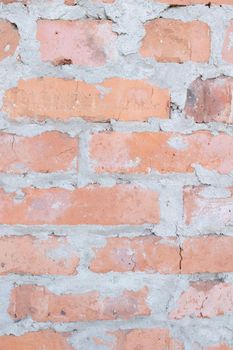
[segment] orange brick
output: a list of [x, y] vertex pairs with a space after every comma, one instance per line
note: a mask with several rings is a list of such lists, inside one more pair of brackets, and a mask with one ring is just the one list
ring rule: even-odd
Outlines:
[[116, 42], [117, 34], [112, 31], [112, 23], [107, 20], [80, 20], [76, 21], [60, 20], [38, 20], [37, 37], [40, 43], [40, 47], [41, 57], [43, 61], [51, 61], [54, 65], [73, 64], [92, 66], [96, 66], [96, 67], [104, 65], [107, 61], [116, 57]]
[[203, 237], [187, 238], [184, 242], [182, 246], [182, 264], [181, 273], [214, 273], [229, 272], [233, 272], [233, 253], [232, 249], [233, 243], [233, 237], [227, 236], [205, 236]]
[[206, 348], [204, 349], [206, 350], [233, 350], [233, 347], [231, 347], [225, 344], [219, 344], [217, 345], [210, 346]]
[[215, 170], [221, 173], [230, 173], [233, 169], [233, 164], [232, 160], [233, 154], [233, 137], [228, 135], [222, 134], [215, 136], [208, 132], [196, 132], [190, 135], [185, 135], [174, 133], [167, 133], [163, 132], [151, 133], [146, 132], [127, 133], [110, 132], [106, 133], [98, 133], [93, 135], [90, 145], [90, 152], [91, 162], [95, 171], [100, 173], [104, 172], [119, 173], [147, 173], [153, 170], [161, 173], [178, 172], [194, 172], [193, 164], [199, 164], [210, 170]]
[[7, 113], [11, 119], [18, 120], [25, 116], [37, 120], [43, 120], [48, 119], [65, 121], [78, 116], [90, 121], [106, 121], [112, 119], [128, 121], [144, 121], [151, 117], [169, 118], [169, 95], [167, 90], [154, 86], [147, 82], [138, 80], [130, 80], [118, 78], [114, 78], [106, 80], [101, 84], [88, 84], [82, 81], [68, 80], [57, 78], [46, 77], [41, 79], [21, 80], [16, 88], [9, 89], [5, 94], [3, 110]]
[[156, 19], [145, 24], [145, 28], [146, 34], [142, 42], [141, 51], [142, 56], [147, 57], [151, 57], [160, 62], [173, 62], [182, 63], [187, 61], [202, 62], [208, 62], [210, 54], [210, 31], [207, 24], [199, 21], [183, 22], [179, 20], [167, 19]]
[[75, 6], [77, 4], [77, 0], [64, 0], [64, 3], [67, 5], [71, 6]]
[[16, 26], [8, 21], [4, 20], [0, 20], [0, 61], [1, 61], [7, 57], [14, 55], [14, 54], [19, 43], [19, 39], [20, 39], [18, 31]]
[[170, 318], [176, 319], [180, 319], [185, 317], [200, 318], [209, 318], [233, 313], [233, 285], [226, 283], [221, 283], [210, 281], [208, 282], [197, 282], [192, 284], [186, 291], [182, 293], [178, 301], [177, 306], [170, 314]]
[[43, 350], [74, 350], [72, 346], [68, 344], [68, 342], [64, 333], [60, 334], [54, 331], [50, 330], [42, 330], [44, 331], [26, 333], [20, 336], [8, 335], [4, 336], [0, 336], [0, 348], [6, 350], [41, 350], [43, 347]]
[[23, 285], [15, 288], [12, 293], [11, 298], [11, 302], [8, 311], [13, 319], [18, 320], [30, 317], [34, 320], [40, 322], [66, 322], [87, 321], [100, 320], [129, 319], [138, 316], [150, 315], [150, 311], [145, 300], [147, 296], [147, 291], [146, 287], [136, 292], [127, 290], [118, 296], [114, 297], [112, 296], [102, 297], [95, 291], [84, 294], [78, 295], [67, 294], [59, 295], [54, 294], [45, 288], [40, 286], [27, 285]]
[[186, 187], [184, 191], [184, 216], [186, 224], [193, 224], [199, 222], [208, 218], [209, 223], [214, 222], [217, 218], [221, 219], [222, 224], [226, 225], [231, 223], [233, 219], [233, 189], [229, 188], [230, 192], [229, 196], [222, 198], [221, 197], [215, 198], [205, 196], [204, 193], [205, 187]]
[[22, 274], [30, 274], [39, 275], [43, 274], [60, 275], [70, 275], [75, 274], [79, 263], [79, 259], [73, 247], [68, 243], [66, 238], [60, 237], [52, 236], [44, 240], [40, 240], [28, 235], [26, 236], [18, 236], [0, 237], [0, 244], [1, 248], [0, 253], [0, 275], [4, 275], [9, 273]]
[[73, 225], [84, 224], [109, 225], [129, 224], [134, 225], [138, 225], [146, 223], [159, 223], [159, 209], [158, 196], [156, 192], [138, 187], [127, 185], [118, 185], [114, 187], [89, 186], [71, 191], [59, 188], [42, 189], [26, 188], [22, 190], [22, 194], [18, 198], [16, 193], [7, 193], [0, 189], [0, 224], [15, 224], [32, 225], [39, 224]]
[[45, 132], [38, 136], [30, 137], [25, 137], [4, 133], [0, 133], [1, 152], [0, 171], [3, 172], [21, 174], [30, 171], [48, 173], [48, 172], [65, 171], [77, 168], [77, 164], [78, 144], [77, 140], [59, 132]]
[[90, 269], [95, 272], [104, 273], [112, 271], [118, 272], [135, 271], [143, 271], [165, 273], [179, 273], [179, 264], [180, 260], [179, 249], [174, 238], [169, 238], [163, 239], [153, 236], [148, 237], [124, 238], [109, 238], [104, 248], [96, 249], [96, 254], [90, 265]]
[[164, 328], [154, 328], [150, 329], [135, 329], [118, 331], [114, 333], [110, 333], [116, 337], [116, 341], [113, 348], [109, 349], [120, 350], [152, 350], [184, 350], [183, 344], [178, 340], [173, 338], [170, 334], [169, 330]]

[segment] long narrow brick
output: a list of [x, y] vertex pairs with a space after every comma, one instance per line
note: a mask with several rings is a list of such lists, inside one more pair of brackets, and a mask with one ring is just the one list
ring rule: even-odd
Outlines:
[[127, 121], [145, 121], [152, 117], [158, 117], [164, 119], [169, 118], [169, 108], [170, 100], [168, 91], [143, 80], [129, 80], [121, 78], [113, 78], [105, 80], [103, 83], [91, 84], [82, 81], [48, 77], [38, 79], [20, 80], [17, 86], [6, 91], [4, 99], [3, 111], [6, 112], [9, 118], [15, 120], [19, 121], [27, 117], [31, 120], [37, 120], [41, 121], [46, 119], [66, 121], [75, 118], [80, 117], [86, 120], [96, 122], [98, 121], [103, 122], [112, 119]]
[[95, 272], [104, 273], [112, 271], [116, 272], [137, 271], [141, 271], [165, 273], [178, 273], [180, 260], [179, 250], [179, 246], [174, 238], [168, 238], [164, 239], [153, 236], [146, 237], [138, 237], [130, 239], [128, 238], [108, 238], [106, 244], [103, 248], [95, 249], [96, 254], [90, 265], [90, 269]]
[[111, 349], [118, 350], [150, 350], [184, 350], [184, 346], [181, 341], [177, 339], [171, 335], [168, 329], [164, 328], [145, 328], [141, 329], [133, 329], [116, 331], [111, 333], [111, 335], [115, 336], [116, 340], [114, 345]]
[[147, 289], [144, 288], [135, 292], [128, 290], [123, 291], [118, 297], [111, 296], [101, 297], [97, 291], [89, 292], [85, 294], [70, 294], [56, 295], [45, 288], [40, 286], [27, 285], [23, 285], [15, 288], [12, 293], [11, 298], [11, 303], [8, 310], [12, 318], [16, 320], [20, 320], [29, 317], [38, 322], [65, 322], [88, 321], [101, 320], [128, 319], [138, 316], [145, 316], [150, 314], [150, 310], [146, 303]]
[[63, 333], [58, 333], [54, 331], [50, 330], [44, 330], [42, 331], [25, 333], [25, 334], [17, 336], [12, 335], [8, 335], [0, 336], [0, 348], [3, 350], [62, 350], [75, 350], [68, 342], [66, 335]]
[[233, 137], [224, 133], [214, 136], [211, 133], [202, 131], [187, 135], [175, 133], [157, 132], [153, 133], [147, 132], [123, 133], [118, 132], [98, 133], [93, 135], [90, 144], [89, 151], [92, 168], [99, 173], [107, 172], [114, 173], [147, 173], [153, 171], [157, 171], [161, 173], [168, 173], [172, 172], [179, 173], [190, 173], [194, 171], [194, 165], [199, 164], [210, 170], [215, 170], [223, 174], [233, 172]]
[[67, 190], [59, 188], [42, 189], [24, 188], [20, 194], [3, 192], [5, 191], [0, 189], [0, 223], [13, 225], [17, 224], [30, 225], [41, 225], [45, 224], [66, 225], [91, 224], [102, 225], [117, 225], [121, 224], [138, 225], [146, 223], [158, 223], [160, 219], [160, 212], [158, 198], [158, 194], [153, 191], [130, 185], [117, 185], [113, 187], [90, 186], [73, 190]]

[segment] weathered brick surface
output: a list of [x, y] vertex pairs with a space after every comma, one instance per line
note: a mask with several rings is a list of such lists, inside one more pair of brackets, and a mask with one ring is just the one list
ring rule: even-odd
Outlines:
[[[190, 60], [196, 62], [208, 62], [210, 54], [210, 32], [207, 24], [198, 21], [184, 22], [179, 20], [161, 19], [157, 19], [146, 24], [145, 27], [146, 34], [142, 42], [141, 53], [143, 57], [152, 57], [161, 62], [173, 62], [182, 63]], [[198, 33], [202, 33], [201, 37]]]
[[14, 55], [15, 52], [19, 43], [20, 38], [19, 35], [17, 28], [15, 24], [5, 20], [0, 20], [0, 33], [1, 37], [0, 42], [0, 61], [1, 61], [10, 56]]
[[115, 271], [119, 272], [134, 271], [151, 271], [163, 273], [177, 273], [179, 270], [179, 265], [180, 257], [179, 248], [174, 238], [162, 240], [156, 237], [138, 237], [133, 239], [123, 238], [109, 238], [105, 247], [97, 250], [96, 256], [91, 263], [90, 269], [95, 272], [103, 273], [104, 272]]
[[129, 319], [137, 316], [150, 315], [150, 310], [146, 303], [145, 299], [147, 295], [147, 289], [145, 288], [137, 292], [126, 290], [120, 295], [113, 297], [114, 296], [101, 297], [97, 291], [95, 291], [80, 295], [73, 295], [69, 294], [59, 296], [52, 293], [43, 287], [37, 286], [24, 285], [15, 288], [12, 293], [11, 302], [8, 310], [11, 317], [17, 320], [23, 319], [30, 316], [34, 321], [44, 322], [48, 321], [57, 322], [70, 322], [81, 321], [104, 320], [111, 320], [119, 318], [124, 319]]
[[205, 194], [206, 187], [188, 187], [184, 189], [184, 215], [186, 224], [193, 224], [197, 223], [202, 220], [207, 221], [204, 219], [208, 217], [209, 225], [211, 225], [211, 219], [213, 223], [217, 218], [221, 219], [222, 223], [226, 225], [230, 225], [233, 219], [233, 194], [232, 188], [229, 188], [227, 194], [217, 196]]
[[[16, 224], [29, 225], [51, 224], [60, 225], [76, 225], [80, 224], [111, 225], [129, 224], [134, 225], [138, 225], [146, 223], [158, 223], [160, 219], [159, 216], [159, 206], [157, 193], [136, 186], [120, 185], [113, 187], [90, 186], [73, 190], [60, 189], [56, 188], [44, 189], [38, 189], [28, 188], [22, 189], [22, 195], [17, 199], [17, 193], [7, 193], [2, 190], [0, 194], [1, 201], [0, 216], [0, 224], [4, 223], [12, 225]], [[111, 207], [114, 202], [114, 208]]]
[[233, 255], [232, 251], [233, 237], [227, 236], [218, 236], [205, 236], [201, 237], [189, 238], [185, 239], [182, 245], [182, 264], [181, 271], [184, 273], [210, 273], [227, 272], [231, 272], [233, 268]]
[[32, 137], [24, 137], [6, 133], [1, 133], [0, 136], [2, 161], [1, 159], [0, 171], [8, 173], [24, 173], [32, 171], [37, 172], [48, 173], [52, 172], [73, 170], [77, 172], [78, 141], [74, 138], [69, 137], [68, 135], [57, 132], [47, 132], [40, 135]]
[[[75, 250], [66, 238], [52, 236], [45, 240], [40, 240], [28, 235], [24, 236], [0, 237], [0, 243], [1, 247], [0, 256], [1, 265], [0, 266], [0, 274], [5, 275], [10, 273], [21, 274], [29, 274], [40, 275], [44, 274], [59, 275], [71, 275], [76, 273], [76, 270], [79, 264], [79, 258]], [[63, 250], [63, 256], [58, 252]]]
[[68, 342], [65, 335], [57, 333], [51, 330], [44, 330], [46, 331], [33, 332], [27, 333], [23, 335], [17, 336], [12, 335], [0, 336], [0, 345], [2, 349], [7, 350], [13, 349], [18, 350], [24, 349], [25, 350], [40, 350], [42, 345], [45, 350], [73, 350], [72, 346]]
[[128, 350], [132, 349], [151, 350], [163, 349], [174, 350], [184, 350], [183, 344], [179, 341], [175, 339], [169, 334], [169, 330], [161, 328], [156, 328], [154, 329], [134, 329], [126, 331], [119, 331], [113, 334], [117, 340], [113, 350], [118, 350], [123, 349]]
[[110, 21], [83, 20], [81, 21], [64, 21], [60, 20], [56, 21], [44, 20], [39, 20], [38, 25], [37, 38], [40, 42], [41, 48], [40, 47], [42, 61], [52, 61], [54, 65], [75, 64], [93, 66], [101, 66], [105, 64], [107, 59], [114, 59], [114, 43], [116, 38], [116, 34], [112, 32], [112, 25]]
[[219, 77], [211, 79], [203, 80], [199, 78], [194, 81], [189, 87], [187, 91], [187, 95], [185, 107], [185, 112], [188, 117], [192, 117], [197, 123], [220, 122], [231, 124], [232, 122], [232, 90], [233, 84], [232, 78], [221, 76], [223, 77]]
[[[93, 136], [90, 146], [90, 155], [94, 168], [97, 172], [138, 173], [148, 173], [152, 171], [157, 171], [161, 173], [167, 173], [174, 172], [179, 173], [194, 172], [194, 164], [199, 164], [207, 169], [215, 170], [221, 173], [230, 173], [233, 169], [233, 164], [232, 159], [233, 153], [233, 137], [223, 134], [219, 134], [214, 136], [207, 132], [196, 132], [190, 135], [185, 135], [174, 133], [162, 133], [164, 132], [152, 133], [99, 133]], [[222, 156], [222, 151], [225, 156]]]
[[65, 121], [77, 117], [92, 121], [106, 121], [112, 119], [127, 121], [143, 121], [151, 117], [169, 118], [169, 95], [167, 90], [158, 87], [145, 81], [114, 78], [108, 79], [102, 83], [98, 84], [90, 84], [80, 81], [47, 77], [38, 79], [26, 80], [20, 81], [17, 87], [8, 90], [5, 95], [3, 110], [8, 113], [8, 116], [14, 120], [20, 120], [25, 116], [37, 120], [43, 120], [48, 119]]
[[0, 350], [233, 350], [233, 176], [233, 83], [232, 64], [233, 0], [0, 0]]
[[178, 319], [186, 317], [209, 318], [231, 313], [233, 312], [233, 305], [232, 300], [233, 290], [233, 286], [229, 284], [225, 283], [219, 283], [211, 281], [209, 282], [199, 282], [195, 283], [188, 288], [188, 290], [182, 293], [178, 301], [178, 305], [175, 309], [171, 311], [170, 316], [171, 318]]

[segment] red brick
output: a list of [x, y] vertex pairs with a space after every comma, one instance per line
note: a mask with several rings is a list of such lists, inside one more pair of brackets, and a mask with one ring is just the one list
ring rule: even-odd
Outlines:
[[187, 238], [184, 242], [182, 246], [182, 264], [181, 273], [212, 273], [229, 272], [233, 272], [233, 237], [227, 236], [205, 236], [203, 237]]
[[196, 79], [190, 86], [188, 89], [185, 107], [185, 114], [190, 117], [193, 117], [195, 121], [199, 123], [216, 122], [223, 122], [228, 124], [233, 122], [233, 117], [231, 109], [232, 99], [233, 79], [229, 77], [222, 76], [217, 78], [204, 80], [200, 78]]
[[151, 117], [169, 118], [169, 95], [167, 89], [161, 89], [145, 81], [116, 78], [109, 79], [99, 84], [88, 84], [82, 81], [72, 80], [67, 80], [59, 78], [46, 77], [41, 79], [21, 80], [17, 87], [9, 89], [5, 94], [3, 110], [8, 114], [11, 119], [19, 120], [26, 116], [35, 120], [44, 120], [48, 119], [65, 121], [78, 116], [90, 121], [106, 121], [112, 119], [127, 121], [144, 121]]
[[151, 171], [157, 171], [161, 173], [178, 172], [194, 172], [193, 164], [199, 164], [210, 170], [215, 170], [223, 174], [233, 171], [233, 137], [228, 135], [222, 134], [215, 136], [208, 132], [196, 132], [190, 135], [185, 135], [174, 133], [157, 132], [157, 133], [142, 132], [130, 133], [108, 132], [106, 133], [98, 133], [93, 135], [90, 145], [90, 152], [91, 162], [94, 170], [100, 173], [104, 172], [119, 173], [147, 173]]
[[127, 290], [115, 297], [111, 296], [104, 297], [99, 295], [97, 291], [90, 292], [85, 294], [74, 295], [70, 294], [56, 295], [45, 288], [40, 286], [27, 285], [23, 285], [15, 288], [12, 293], [11, 298], [11, 302], [8, 311], [12, 318], [16, 320], [20, 320], [29, 317], [38, 322], [66, 322], [87, 321], [100, 320], [129, 319], [138, 316], [150, 315], [150, 310], [146, 303], [147, 291], [146, 287], [136, 292]]
[[14, 55], [15, 52], [18, 46], [20, 37], [16, 26], [8, 21], [4, 20], [0, 20], [0, 61], [1, 61], [7, 57]]
[[116, 337], [116, 341], [114, 347], [110, 347], [110, 349], [117, 350], [163, 350], [184, 350], [184, 346], [180, 341], [176, 339], [171, 336], [169, 330], [164, 328], [153, 328], [149, 329], [136, 329], [117, 331], [114, 333], [110, 333]]
[[48, 172], [65, 171], [77, 168], [77, 164], [78, 144], [77, 140], [59, 132], [45, 132], [38, 136], [30, 137], [26, 137], [5, 133], [0, 133], [1, 152], [0, 171], [3, 172], [21, 174], [30, 171], [48, 173]]
[[0, 223], [13, 225], [15, 224], [32, 225], [39, 224], [73, 225], [84, 224], [109, 225], [129, 224], [132, 225], [138, 225], [146, 223], [159, 223], [159, 206], [157, 193], [146, 189], [129, 185], [118, 185], [113, 187], [90, 186], [73, 190], [67, 190], [59, 188], [41, 189], [28, 188], [22, 189], [22, 195], [17, 196], [17, 193], [8, 193], [0, 189]]
[[64, 333], [60, 334], [54, 331], [50, 330], [42, 330], [44, 331], [26, 333], [20, 336], [8, 335], [4, 336], [0, 336], [0, 349], [5, 350], [63, 350], [73, 350], [73, 348], [68, 342]]
[[231, 193], [226, 197], [224, 196], [223, 198], [219, 197], [216, 198], [212, 197], [207, 197], [204, 192], [206, 188], [204, 187], [186, 187], [184, 191], [184, 216], [186, 224], [191, 224], [199, 222], [208, 218], [208, 223], [215, 222], [216, 218], [221, 218], [222, 225], [226, 225], [232, 223], [233, 219], [233, 189], [229, 189]]
[[90, 265], [90, 269], [95, 272], [104, 273], [112, 271], [116, 272], [137, 271], [143, 271], [165, 273], [179, 273], [179, 264], [180, 260], [179, 249], [174, 238], [169, 238], [163, 239], [153, 236], [148, 237], [124, 238], [109, 238], [104, 248], [96, 249], [96, 254]]
[[170, 318], [176, 319], [180, 319], [185, 317], [200, 318], [209, 318], [233, 313], [233, 285], [226, 283], [219, 283], [210, 281], [208, 282], [201, 282], [193, 283], [186, 291], [182, 293], [178, 301], [177, 306], [170, 314]]
[[[222, 57], [225, 62], [232, 64], [233, 62], [233, 50], [232, 41], [233, 25], [233, 21], [231, 21], [230, 24], [227, 29], [225, 35], [222, 51]], [[233, 0], [229, 1], [229, 4], [233, 4]]]
[[47, 239], [41, 240], [28, 235], [26, 236], [18, 236], [0, 237], [0, 244], [1, 248], [0, 253], [0, 275], [4, 275], [9, 273], [22, 274], [30, 274], [39, 275], [43, 274], [60, 275], [70, 275], [75, 274], [79, 263], [79, 259], [73, 247], [68, 243], [66, 238], [60, 237], [52, 236]]
[[167, 19], [156, 19], [145, 24], [145, 28], [146, 34], [142, 42], [141, 51], [142, 56], [147, 57], [151, 57], [160, 62], [173, 62], [182, 63], [187, 61], [202, 62], [208, 62], [210, 54], [210, 31], [207, 24], [199, 21], [184, 22], [179, 20]]
[[59, 20], [38, 20], [37, 37], [40, 43], [40, 47], [41, 57], [43, 61], [51, 61], [54, 65], [73, 64], [92, 66], [96, 66], [96, 67], [104, 65], [107, 61], [116, 57], [116, 42], [117, 34], [112, 32], [112, 22], [105, 20], [81, 20], [77, 21]]

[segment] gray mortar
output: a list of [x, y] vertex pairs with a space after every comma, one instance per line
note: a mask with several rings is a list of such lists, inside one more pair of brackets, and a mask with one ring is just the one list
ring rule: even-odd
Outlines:
[[[104, 227], [92, 225], [68, 226], [58, 226], [44, 225], [35, 227], [19, 225], [13, 226], [1, 225], [0, 236], [31, 234], [36, 237], [45, 238], [52, 233], [67, 237], [80, 255], [81, 259], [77, 275], [70, 277], [11, 275], [1, 277], [0, 300], [0, 334], [12, 334], [19, 335], [29, 331], [51, 328], [61, 332], [73, 331], [70, 342], [76, 350], [103, 350], [107, 349], [104, 345], [98, 346], [91, 339], [96, 336], [111, 342], [113, 338], [105, 332], [121, 329], [165, 327], [169, 328], [173, 336], [184, 342], [186, 350], [201, 350], [202, 346], [225, 342], [233, 346], [233, 318], [230, 314], [209, 319], [195, 319], [187, 318], [177, 321], [167, 319], [167, 314], [174, 306], [181, 292], [186, 289], [190, 281], [221, 279], [233, 284], [233, 273], [181, 275], [166, 275], [135, 272], [121, 273], [96, 274], [86, 270], [94, 253], [92, 248], [103, 246], [107, 237], [123, 236], [128, 237], [152, 234], [162, 236], [177, 236], [180, 241], [186, 236], [194, 236], [212, 233], [233, 235], [233, 222], [226, 226], [222, 224], [221, 218], [216, 218], [216, 222], [203, 221], [196, 225], [185, 226], [183, 219], [182, 188], [188, 185], [209, 185], [207, 196], [227, 195], [226, 187], [233, 186], [233, 174], [223, 175], [207, 170], [196, 163], [192, 174], [169, 174], [161, 175], [155, 172], [145, 175], [96, 175], [88, 165], [88, 139], [93, 132], [112, 130], [129, 132], [152, 131], [174, 131], [187, 134], [197, 130], [208, 130], [215, 134], [222, 132], [233, 136], [233, 126], [218, 123], [196, 124], [191, 119], [187, 120], [182, 113], [185, 101], [187, 88], [193, 80], [200, 76], [205, 79], [225, 75], [233, 77], [233, 66], [222, 61], [221, 52], [225, 30], [233, 16], [233, 6], [209, 6], [200, 5], [181, 7], [172, 7], [149, 0], [116, 0], [115, 4], [98, 4], [88, 0], [81, 0], [77, 6], [65, 6], [62, 0], [42, 0], [32, 0], [28, 7], [18, 4], [0, 5], [0, 18], [9, 20], [17, 25], [21, 38], [20, 45], [15, 55], [4, 60], [0, 65], [0, 105], [5, 90], [15, 86], [20, 79], [48, 76], [84, 80], [90, 83], [101, 83], [104, 79], [112, 77], [123, 77], [131, 79], [146, 79], [155, 84], [170, 90], [172, 106], [170, 120], [160, 120], [153, 115], [147, 123], [111, 121], [107, 123], [89, 123], [77, 118], [66, 123], [49, 121], [41, 123], [27, 121], [21, 123], [9, 122], [6, 115], [1, 112], [0, 129], [18, 135], [33, 136], [49, 130], [58, 130], [80, 139], [79, 171], [78, 176], [74, 171], [51, 174], [26, 173], [25, 176], [1, 174], [0, 185], [7, 191], [15, 191], [20, 195], [24, 187], [33, 186], [39, 188], [62, 187], [68, 190], [94, 183], [111, 186], [117, 183], [131, 183], [159, 191], [161, 206], [161, 223], [157, 225], [144, 225], [140, 226], [126, 225]], [[137, 290], [145, 286], [149, 287], [148, 303], [152, 309], [152, 315], [148, 317], [139, 317], [132, 320], [123, 320], [69, 323], [65, 324], [37, 323], [29, 319], [14, 323], [7, 314], [10, 291], [14, 284], [22, 283], [43, 285], [55, 293], [84, 293], [91, 290], [97, 290], [103, 295], [118, 295], [124, 288]], [[90, 68], [72, 65], [55, 67], [49, 63], [41, 62], [39, 55], [39, 44], [36, 39], [36, 22], [39, 18], [58, 19], [107, 19], [113, 21], [113, 30], [118, 34], [117, 41], [118, 54], [116, 59], [99, 68]], [[207, 23], [211, 29], [212, 43], [210, 64], [198, 64], [191, 62], [182, 64], [158, 63], [151, 59], [143, 59], [138, 53], [141, 41], [145, 33], [143, 24], [158, 17], [180, 19], [186, 21], [197, 19]], [[52, 255], [56, 259], [65, 254], [58, 250]], [[16, 58], [20, 56], [22, 63]]]

